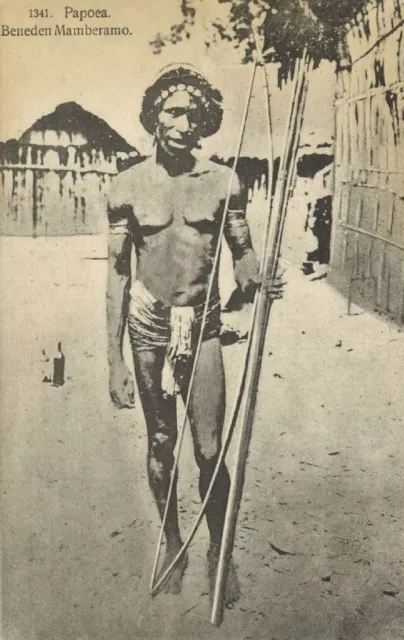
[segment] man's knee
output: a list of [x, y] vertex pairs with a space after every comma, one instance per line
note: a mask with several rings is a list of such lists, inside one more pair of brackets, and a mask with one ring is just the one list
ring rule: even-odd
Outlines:
[[175, 445], [175, 438], [170, 434], [164, 431], [157, 431], [152, 437], [150, 443], [149, 449], [150, 457], [162, 461], [167, 460], [171, 460], [172, 458]]
[[197, 445], [195, 448], [195, 456], [198, 466], [201, 467], [205, 465], [210, 465], [216, 462], [219, 454], [220, 448], [220, 444], [217, 438], [212, 438], [209, 442], [205, 442]]

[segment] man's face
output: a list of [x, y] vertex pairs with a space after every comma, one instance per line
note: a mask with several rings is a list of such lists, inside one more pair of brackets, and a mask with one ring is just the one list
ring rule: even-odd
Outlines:
[[200, 136], [198, 130], [198, 121], [200, 114], [198, 106], [190, 94], [186, 91], [176, 91], [168, 96], [164, 102], [158, 117], [156, 132], [156, 136], [159, 143], [163, 150], [170, 155], [183, 155], [189, 153], [194, 147], [198, 146]]

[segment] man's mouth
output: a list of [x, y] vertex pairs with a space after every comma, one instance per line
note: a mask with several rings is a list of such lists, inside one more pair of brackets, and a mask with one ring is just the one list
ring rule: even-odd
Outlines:
[[186, 141], [179, 139], [174, 139], [170, 138], [168, 141], [169, 145], [174, 147], [181, 148], [185, 148], [191, 144], [187, 141]]
[[198, 141], [194, 138], [173, 138], [171, 137], [167, 139], [167, 141], [168, 145], [175, 148], [182, 149], [195, 147], [198, 145]]

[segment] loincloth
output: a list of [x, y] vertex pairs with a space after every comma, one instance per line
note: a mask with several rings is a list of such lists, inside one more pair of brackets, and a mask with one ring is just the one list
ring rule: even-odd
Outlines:
[[[140, 281], [136, 280], [131, 287], [128, 320], [128, 327], [132, 351], [136, 352], [160, 349], [165, 349], [165, 361], [162, 376], [162, 389], [168, 395], [174, 395], [180, 392], [181, 382], [185, 380], [189, 373], [200, 332], [205, 304], [190, 306], [169, 306], [156, 299]], [[202, 340], [206, 340], [220, 336], [220, 298], [216, 296], [209, 301]]]

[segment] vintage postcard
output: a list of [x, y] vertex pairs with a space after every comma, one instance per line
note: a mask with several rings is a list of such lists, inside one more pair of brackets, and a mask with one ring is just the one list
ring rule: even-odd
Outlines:
[[0, 0], [0, 254], [1, 640], [398, 640], [404, 637], [403, 421], [404, 407], [404, 5], [402, 0], [117, 0], [66, 4], [61, 0]]

